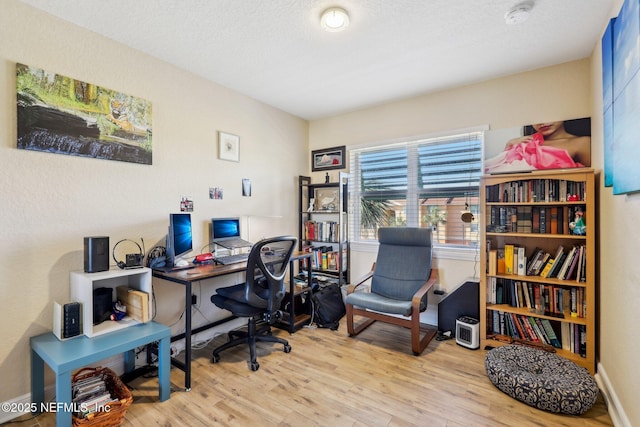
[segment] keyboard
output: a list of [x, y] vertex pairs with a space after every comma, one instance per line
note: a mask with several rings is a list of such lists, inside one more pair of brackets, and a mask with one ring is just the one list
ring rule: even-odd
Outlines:
[[241, 254], [229, 255], [225, 256], [215, 257], [215, 262], [218, 264], [226, 265], [239, 263], [246, 262], [248, 259], [249, 254], [248, 253], [245, 253]]

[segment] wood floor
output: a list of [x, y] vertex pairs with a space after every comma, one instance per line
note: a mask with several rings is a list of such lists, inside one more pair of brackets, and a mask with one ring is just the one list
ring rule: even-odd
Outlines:
[[[222, 352], [219, 364], [210, 364], [211, 348], [225, 341], [225, 336], [218, 337], [206, 347], [195, 352], [192, 375], [192, 391], [184, 392], [184, 373], [173, 367], [171, 372], [172, 392], [170, 400], [160, 403], [157, 399], [157, 380], [153, 378], [140, 378], [132, 382], [134, 402], [127, 412], [124, 425], [141, 427], [160, 426], [323, 426], [339, 427], [444, 426], [451, 427], [492, 426], [613, 426], [601, 396], [590, 411], [579, 417], [553, 414], [541, 411], [514, 400], [494, 387], [484, 372], [484, 350], [472, 351], [458, 345], [452, 340], [431, 343], [420, 357], [413, 356], [410, 349], [408, 330], [378, 322], [356, 338], [348, 338], [344, 318], [338, 331], [305, 328], [292, 335], [280, 330], [273, 332], [289, 340], [293, 351], [285, 355], [281, 345], [259, 344], [258, 355], [260, 369], [254, 373], [247, 367], [248, 349], [242, 346]], [[53, 414], [44, 414], [18, 426], [49, 426], [55, 423]]]

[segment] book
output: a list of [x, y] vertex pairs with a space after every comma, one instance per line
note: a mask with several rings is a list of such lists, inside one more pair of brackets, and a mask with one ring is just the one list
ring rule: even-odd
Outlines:
[[549, 209], [550, 215], [550, 228], [549, 232], [552, 234], [558, 234], [558, 208], [556, 207], [552, 207]]
[[533, 206], [532, 209], [532, 228], [531, 232], [534, 233], [540, 233], [540, 208], [537, 206]]
[[547, 278], [555, 262], [556, 261], [552, 258], [550, 258], [545, 265], [539, 275], [542, 277]]
[[498, 255], [496, 254], [498, 253], [497, 249], [493, 249], [489, 251], [488, 260], [488, 273], [490, 276], [494, 276], [498, 273], [497, 264]]
[[544, 234], [548, 233], [547, 225], [546, 208], [542, 207], [540, 207], [540, 231], [538, 231], [542, 234]]
[[[550, 341], [551, 345], [557, 348], [563, 348], [563, 347], [556, 334], [549, 320], [547, 319], [539, 319]], [[562, 325], [570, 325], [563, 322]], [[564, 336], [564, 332], [562, 335]]]
[[536, 276], [540, 275], [540, 273], [549, 259], [550, 258], [550, 254], [545, 251], [541, 254], [541, 256], [537, 262], [533, 267], [532, 275]]
[[582, 253], [583, 247], [584, 246], [578, 246], [576, 249], [576, 253], [575, 253], [572, 261], [566, 272], [565, 276], [565, 280], [570, 280], [574, 278], [575, 277], [576, 267], [580, 258], [580, 254]]
[[512, 244], [506, 244], [504, 245], [505, 263], [505, 274], [514, 274], [514, 268], [513, 270], [514, 262], [514, 245]]
[[523, 247], [518, 247], [517, 250], [517, 259], [516, 266], [517, 264], [517, 269], [516, 273], [519, 275], [526, 275], [526, 263], [525, 248]]
[[500, 274], [505, 274], [506, 270], [505, 261], [505, 253], [504, 248], [499, 248], [501, 249], [497, 249], [497, 273]]
[[567, 270], [570, 266], [576, 251], [576, 246], [573, 246], [572, 248], [567, 255], [563, 264], [559, 271], [558, 270], [557, 278], [563, 280], [565, 279]]
[[532, 275], [533, 267], [538, 260], [541, 255], [543, 251], [540, 248], [536, 247], [533, 252], [531, 256], [529, 258], [527, 264], [526, 275]]

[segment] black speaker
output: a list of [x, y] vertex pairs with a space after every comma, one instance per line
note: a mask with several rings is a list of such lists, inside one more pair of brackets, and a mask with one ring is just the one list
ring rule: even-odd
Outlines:
[[84, 237], [84, 271], [87, 273], [92, 273], [109, 270], [109, 237], [101, 236], [96, 236], [92, 237]]

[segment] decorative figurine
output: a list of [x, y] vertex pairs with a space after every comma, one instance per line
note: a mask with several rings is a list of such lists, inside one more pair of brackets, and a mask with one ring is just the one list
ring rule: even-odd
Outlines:
[[309, 202], [308, 212], [312, 212], [314, 210], [315, 200], [314, 198], [311, 198], [310, 197]]

